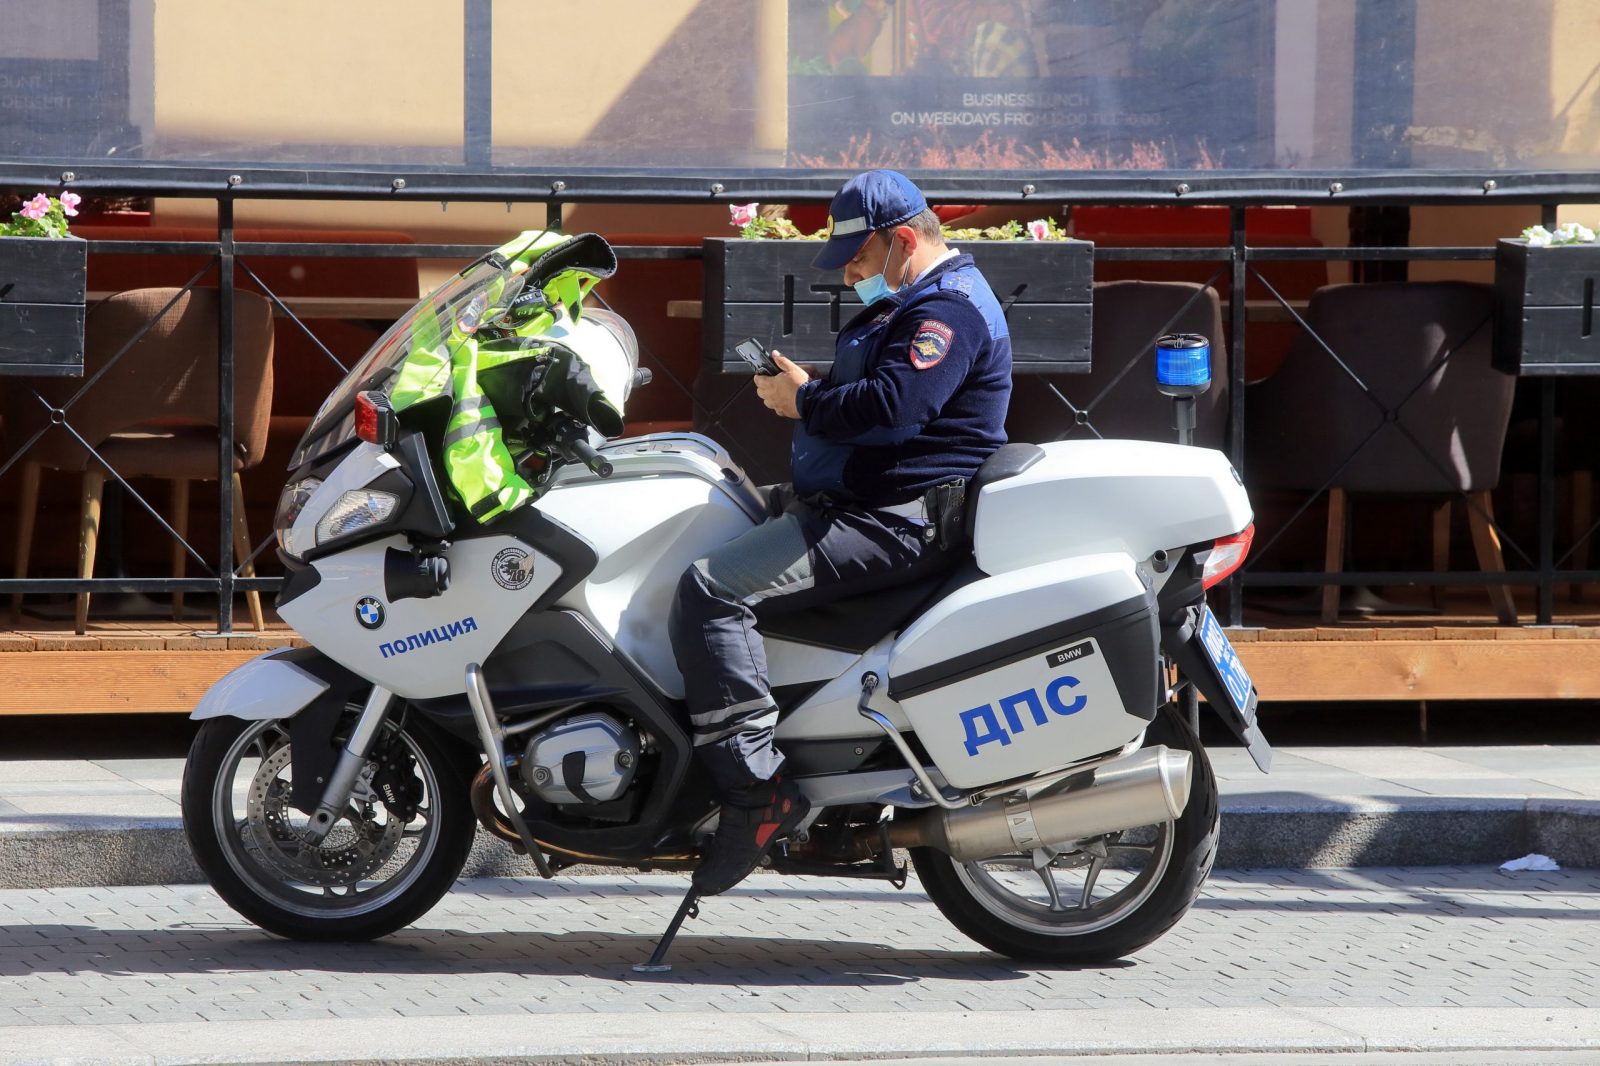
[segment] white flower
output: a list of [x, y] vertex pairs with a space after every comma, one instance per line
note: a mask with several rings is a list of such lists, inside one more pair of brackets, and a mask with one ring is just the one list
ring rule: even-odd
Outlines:
[[1524, 230], [1522, 235], [1526, 240], [1529, 247], [1546, 247], [1552, 244], [1554, 238], [1550, 231], [1541, 225], [1535, 225]]
[[1576, 239], [1581, 242], [1586, 243], [1593, 243], [1596, 239], [1596, 235], [1595, 231], [1578, 223], [1573, 223]]
[[1570, 222], [1559, 225], [1554, 234], [1556, 240], [1561, 243], [1570, 243], [1579, 239], [1577, 235], [1578, 224], [1574, 222]]

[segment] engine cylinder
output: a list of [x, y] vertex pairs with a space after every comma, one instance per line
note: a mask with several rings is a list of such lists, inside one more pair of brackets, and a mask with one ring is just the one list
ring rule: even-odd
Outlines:
[[519, 770], [523, 784], [543, 801], [555, 805], [579, 805], [603, 803], [619, 798], [631, 784], [640, 760], [641, 742], [633, 728], [607, 712], [592, 712], [569, 717], [535, 733], [526, 748]]

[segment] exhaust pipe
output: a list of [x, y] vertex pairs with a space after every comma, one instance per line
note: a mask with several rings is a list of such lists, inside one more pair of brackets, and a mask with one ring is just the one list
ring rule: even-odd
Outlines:
[[972, 862], [1178, 818], [1188, 801], [1191, 782], [1192, 758], [1189, 752], [1155, 745], [1101, 766], [1093, 772], [1092, 783], [1065, 792], [1035, 797], [1018, 796], [993, 799], [979, 806], [955, 810], [933, 810], [890, 822], [889, 839], [893, 847], [930, 846], [963, 862]]

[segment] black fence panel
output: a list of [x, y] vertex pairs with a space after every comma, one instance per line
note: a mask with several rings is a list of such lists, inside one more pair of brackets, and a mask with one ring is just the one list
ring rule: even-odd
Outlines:
[[[255, 575], [252, 563], [272, 548], [271, 531], [253, 531], [254, 543], [242, 543], [241, 501], [237, 498], [239, 382], [244, 303], [269, 303], [287, 328], [309, 331], [251, 264], [267, 258], [470, 258], [489, 249], [469, 244], [327, 244], [237, 241], [232, 207], [245, 188], [243, 183], [216, 193], [219, 225], [215, 241], [93, 241], [90, 255], [206, 256], [216, 273], [220, 302], [216, 319], [216, 461], [204, 480], [218, 481], [215, 555], [199, 550], [118, 472], [116, 457], [104, 457], [74, 427], [74, 406], [110, 369], [103, 365], [69, 393], [49, 392], [34, 379], [5, 378], [3, 386], [38, 409], [38, 430], [20, 436], [11, 425], [0, 459], [0, 475], [29, 460], [29, 453], [46, 434], [70, 434], [131, 503], [152, 515], [182, 553], [205, 571], [198, 577], [38, 577], [20, 571], [0, 580], [0, 598], [87, 593], [212, 594], [218, 598], [216, 626], [223, 634], [234, 630], [234, 594], [273, 592], [279, 580]], [[1242, 625], [1248, 590], [1323, 586], [1402, 585], [1445, 588], [1520, 585], [1537, 589], [1537, 623], [1553, 622], [1555, 589], [1561, 584], [1600, 582], [1600, 570], [1567, 566], [1597, 530], [1575, 531], [1565, 555], [1556, 553], [1556, 443], [1558, 394], [1568, 379], [1545, 377], [1537, 382], [1538, 502], [1533, 545], [1518, 545], [1499, 524], [1488, 523], [1509, 551], [1506, 570], [1486, 573], [1415, 571], [1267, 571], [1250, 564], [1230, 581], [1226, 619]], [[1496, 250], [1484, 247], [1343, 248], [1251, 246], [1246, 231], [1244, 207], [1234, 207], [1227, 241], [1214, 247], [1095, 248], [1098, 263], [1189, 261], [1210, 266], [1211, 280], [1198, 290], [1214, 290], [1225, 276], [1230, 282], [1222, 311], [1231, 339], [1226, 449], [1249, 486], [1252, 474], [1247, 461], [1245, 339], [1252, 318], [1245, 292], [1267, 264], [1303, 261], [1387, 262], [1489, 261]], [[652, 352], [645, 336], [643, 359], [657, 370], [658, 387], [676, 388], [713, 424], [723, 412], [696, 402], [691, 381], [680, 379]], [[1094, 403], [1076, 404], [1058, 391], [1062, 435], [1095, 433]], [[622, 260], [700, 259], [698, 246], [620, 247]], [[1151, 349], [1163, 323], [1151, 320], [1148, 334], [1112, 385], [1131, 380], [1135, 362]], [[1411, 400], [1409, 392], [1396, 400], [1374, 399], [1384, 424], [1391, 424]], [[1273, 292], [1274, 303], [1309, 332], [1312, 328], [1299, 306]], [[1420, 375], [1419, 388], [1453, 358], [1448, 348]], [[133, 336], [110, 363], [137, 347], [140, 337]], [[196, 289], [202, 278], [197, 274], [179, 294]], [[143, 170], [126, 174], [127, 181], [151, 176]], [[426, 196], [407, 180], [407, 194]], [[326, 356], [342, 369], [342, 361], [325, 349]]]

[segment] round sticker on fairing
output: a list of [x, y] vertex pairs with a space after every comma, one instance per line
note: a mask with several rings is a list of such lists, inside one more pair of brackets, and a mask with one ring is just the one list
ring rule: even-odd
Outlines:
[[533, 559], [530, 553], [523, 549], [515, 547], [510, 547], [498, 552], [492, 560], [491, 569], [492, 575], [497, 584], [509, 591], [521, 590], [531, 583], [533, 576]]
[[385, 614], [382, 604], [376, 599], [372, 597], [365, 597], [358, 601], [355, 607], [355, 613], [358, 623], [366, 629], [373, 630], [381, 627], [385, 619]]

